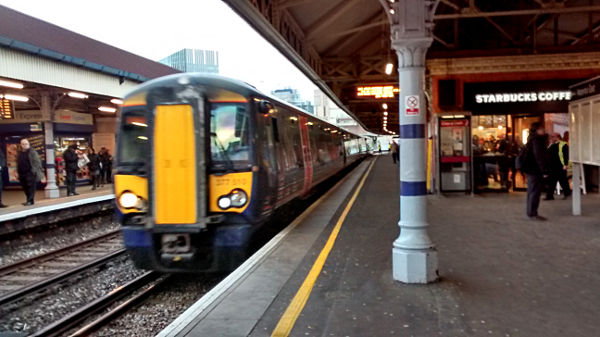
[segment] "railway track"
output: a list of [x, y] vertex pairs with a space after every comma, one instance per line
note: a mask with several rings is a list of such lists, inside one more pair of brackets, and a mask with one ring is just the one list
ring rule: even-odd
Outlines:
[[[31, 337], [38, 336], [57, 336], [62, 335], [71, 330], [68, 336], [86, 336], [108, 324], [111, 321], [142, 301], [159, 288], [170, 276], [168, 275], [161, 278], [159, 273], [151, 271], [145, 273], [137, 278], [122, 286], [115, 288], [114, 290], [71, 313], [59, 320], [30, 335]], [[98, 316], [93, 320], [73, 332], [80, 324], [94, 316]], [[98, 314], [112, 306], [115, 306], [101, 315]], [[120, 304], [116, 305], [120, 300]]]
[[115, 230], [91, 239], [87, 240], [50, 252], [4, 266], [0, 267], [0, 305], [12, 302], [27, 295], [44, 289], [68, 278], [79, 274], [125, 253], [119, 231]]

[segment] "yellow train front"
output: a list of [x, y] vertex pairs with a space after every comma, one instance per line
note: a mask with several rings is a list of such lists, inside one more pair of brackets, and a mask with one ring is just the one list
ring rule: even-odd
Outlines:
[[117, 171], [115, 175], [115, 191], [118, 217], [121, 224], [125, 245], [137, 267], [169, 272], [182, 271], [215, 271], [228, 270], [238, 265], [245, 257], [256, 229], [267, 220], [276, 208], [303, 194], [368, 151], [367, 141], [316, 119], [282, 102], [267, 98], [248, 84], [220, 77], [194, 74], [178, 74], [147, 82], [125, 97], [120, 116], [117, 153]]

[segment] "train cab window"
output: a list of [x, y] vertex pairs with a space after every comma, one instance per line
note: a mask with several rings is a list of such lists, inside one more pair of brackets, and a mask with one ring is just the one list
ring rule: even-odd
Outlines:
[[249, 122], [249, 118], [246, 104], [242, 103], [212, 103], [211, 110], [211, 155], [213, 161], [247, 161], [250, 159], [249, 152], [250, 145]]
[[137, 110], [135, 111], [126, 111], [123, 113], [118, 154], [119, 164], [123, 166], [141, 166], [145, 164], [149, 150], [148, 135], [148, 124], [146, 114], [142, 111]]

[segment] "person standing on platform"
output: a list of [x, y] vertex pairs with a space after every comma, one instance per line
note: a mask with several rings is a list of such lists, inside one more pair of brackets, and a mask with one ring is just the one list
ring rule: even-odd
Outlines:
[[21, 147], [17, 157], [17, 171], [21, 185], [25, 193], [27, 200], [23, 205], [27, 206], [34, 204], [34, 200], [37, 182], [42, 180], [44, 176], [42, 169], [41, 161], [37, 151], [31, 149], [28, 139], [22, 139], [20, 143]]
[[544, 179], [548, 177], [548, 170], [546, 150], [546, 141], [547, 137], [544, 128], [541, 123], [535, 122], [531, 124], [528, 140], [524, 152], [525, 157], [523, 161], [522, 170], [526, 175], [527, 179], [527, 214], [529, 218], [533, 220], [543, 221], [547, 219], [539, 215], [538, 211], [541, 195], [544, 185]]
[[100, 158], [94, 151], [93, 147], [89, 147], [87, 150], [87, 155], [89, 162], [87, 163], [93, 187], [92, 186], [92, 190], [96, 190], [100, 185], [100, 169], [101, 165]]
[[545, 200], [554, 200], [554, 192], [557, 182], [559, 183], [563, 191], [563, 195], [565, 199], [570, 196], [571, 192], [567, 176], [567, 172], [569, 160], [569, 148], [566, 142], [561, 139], [560, 134], [554, 132], [551, 137], [551, 144], [548, 149], [549, 167], [548, 188]]
[[0, 149], [0, 208], [3, 208], [8, 207], [7, 205], [3, 204], [1, 200], [3, 184], [2, 172], [5, 168], [7, 164], [5, 155], [4, 154]]
[[108, 184], [112, 183], [112, 172], [113, 158], [110, 154], [109, 150], [107, 148], [105, 151], [105, 161], [106, 165], [105, 172], [106, 183]]
[[390, 145], [390, 147], [391, 155], [392, 153], [393, 163], [396, 164], [399, 160], [399, 149], [398, 145], [393, 139]]
[[63, 154], [63, 158], [65, 163], [66, 179], [67, 192], [67, 196], [78, 195], [75, 191], [76, 179], [77, 172], [79, 168], [78, 163], [78, 155], [76, 151], [78, 145], [72, 144], [67, 149]]

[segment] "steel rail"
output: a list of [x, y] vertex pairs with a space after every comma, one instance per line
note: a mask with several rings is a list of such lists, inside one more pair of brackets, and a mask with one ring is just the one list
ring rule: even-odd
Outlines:
[[0, 266], [0, 276], [8, 274], [16, 271], [23, 268], [50, 260], [70, 251], [87, 246], [102, 240], [106, 239], [111, 236], [116, 235], [121, 231], [118, 229], [77, 243], [72, 245], [54, 250], [46, 253], [22, 260], [6, 265]]
[[[116, 288], [104, 296], [99, 298], [80, 308], [72, 313], [36, 332], [30, 335], [34, 337], [45, 336], [57, 336], [62, 334], [73, 328], [86, 319], [106, 308], [128, 295], [133, 293], [156, 279], [160, 274], [154, 271], [150, 271], [122, 286]], [[97, 320], [75, 332], [76, 336], [82, 335], [103, 324], [114, 317], [117, 313], [121, 313], [142, 298], [147, 295], [166, 279], [165, 278], [146, 289], [131, 299], [118, 306], [112, 311], [104, 315]]]
[[0, 298], [0, 305], [3, 305], [7, 303], [13, 302], [29, 294], [49, 287], [67, 278], [77, 275], [97, 266], [105, 263], [125, 253], [127, 249], [123, 248], [79, 266], [65, 271], [43, 280], [24, 287], [12, 292], [10, 292]]

